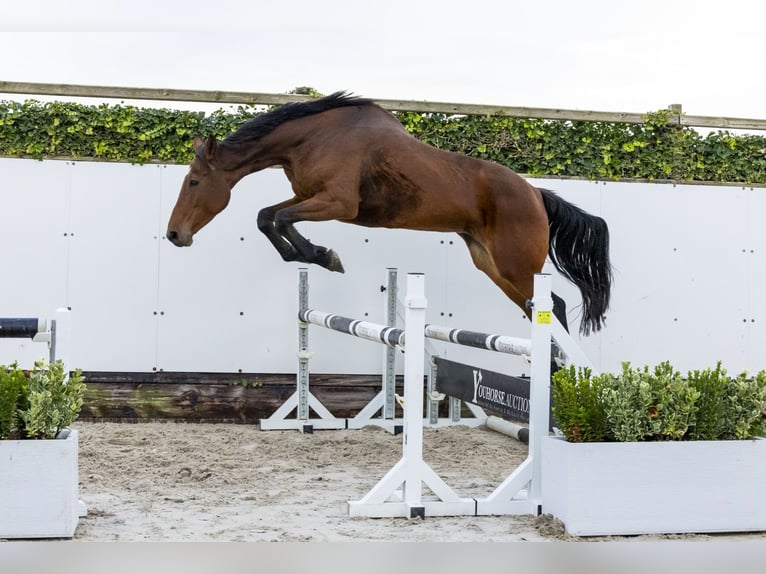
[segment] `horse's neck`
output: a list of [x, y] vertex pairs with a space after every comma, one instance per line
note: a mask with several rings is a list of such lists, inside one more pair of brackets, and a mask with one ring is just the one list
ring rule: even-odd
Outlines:
[[230, 173], [233, 181], [232, 185], [248, 175], [262, 170], [269, 167], [280, 165], [284, 162], [283, 158], [273, 150], [268, 145], [264, 145], [260, 142], [252, 142], [254, 144], [236, 149], [225, 149], [220, 157], [220, 163], [226, 171]]

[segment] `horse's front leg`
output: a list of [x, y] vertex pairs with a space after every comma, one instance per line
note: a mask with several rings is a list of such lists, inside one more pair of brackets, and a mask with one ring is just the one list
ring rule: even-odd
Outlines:
[[281, 209], [295, 204], [298, 200], [294, 197], [289, 200], [264, 208], [258, 213], [257, 220], [258, 229], [265, 235], [276, 249], [284, 261], [288, 261], [309, 262], [299, 254], [297, 249], [276, 230], [275, 223], [275, 215]]
[[294, 224], [299, 221], [322, 221], [352, 219], [355, 213], [350, 213], [339, 203], [327, 198], [321, 193], [310, 198], [278, 210], [275, 216], [275, 228], [277, 233], [292, 245], [305, 262], [317, 264], [330, 270], [343, 273], [344, 269], [340, 259], [336, 253], [331, 249], [313, 244], [295, 229]]

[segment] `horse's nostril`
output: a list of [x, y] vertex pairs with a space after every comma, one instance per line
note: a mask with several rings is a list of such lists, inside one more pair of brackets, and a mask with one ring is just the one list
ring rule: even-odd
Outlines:
[[178, 232], [176, 231], [169, 231], [167, 234], [167, 239], [175, 243], [178, 239]]

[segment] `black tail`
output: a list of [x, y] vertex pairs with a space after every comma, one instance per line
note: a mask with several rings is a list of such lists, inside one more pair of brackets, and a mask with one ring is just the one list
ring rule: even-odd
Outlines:
[[605, 323], [605, 314], [609, 305], [612, 277], [612, 272], [609, 256], [609, 231], [606, 222], [600, 217], [591, 215], [548, 190], [541, 189], [543, 201], [549, 219], [550, 235], [549, 256], [556, 269], [579, 288], [583, 303], [583, 312], [580, 332], [585, 335], [600, 330]]

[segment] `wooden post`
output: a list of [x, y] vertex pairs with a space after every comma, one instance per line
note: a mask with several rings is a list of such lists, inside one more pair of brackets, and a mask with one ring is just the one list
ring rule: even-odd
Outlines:
[[671, 120], [673, 124], [678, 125], [683, 125], [681, 119], [683, 114], [682, 109], [682, 104], [672, 104], [667, 107], [673, 114], [672, 120]]

